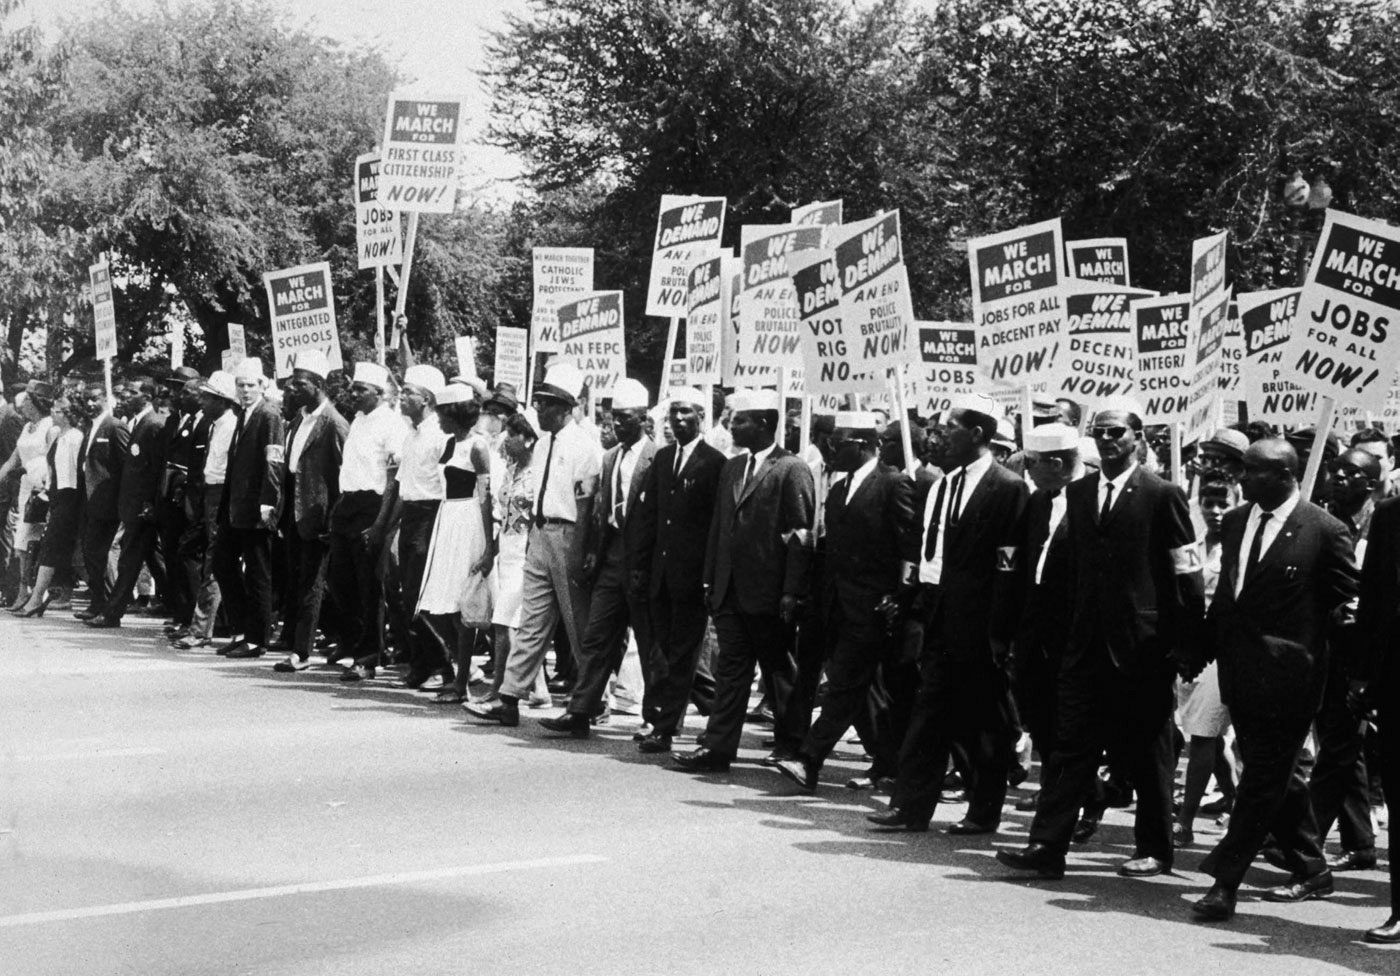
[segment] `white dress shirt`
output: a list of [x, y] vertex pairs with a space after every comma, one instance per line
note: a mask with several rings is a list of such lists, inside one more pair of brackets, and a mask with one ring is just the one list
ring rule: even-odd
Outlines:
[[229, 455], [237, 422], [235, 410], [230, 408], [225, 411], [211, 424], [204, 468], [204, 482], [207, 487], [222, 486], [225, 480]]
[[316, 417], [324, 414], [329, 401], [324, 399], [310, 414], [306, 414], [303, 407], [303, 418], [298, 427], [288, 451], [287, 466], [287, 471], [295, 473], [301, 456], [304, 450]]
[[851, 474], [846, 494], [847, 503], [852, 499], [863, 482], [875, 468], [878, 458], [872, 458]]
[[403, 416], [386, 403], [382, 403], [369, 413], [357, 413], [350, 423], [346, 440], [343, 446], [339, 484], [340, 492], [367, 491], [382, 494], [387, 488], [389, 467], [397, 464], [405, 441], [411, 431], [411, 426]]
[[435, 412], [429, 412], [404, 441], [397, 477], [400, 498], [405, 501], [421, 501], [442, 500], [445, 496], [445, 482], [441, 470], [441, 458], [449, 438], [442, 430]]
[[698, 444], [703, 439], [699, 435], [683, 446], [678, 440], [675, 444], [676, 448], [676, 459], [673, 459], [673, 474], [678, 475], [685, 467]]
[[1051, 509], [1047, 536], [1038, 558], [1035, 574], [1035, 584], [1040, 585], [1049, 550], [1056, 532], [1067, 511], [1067, 501], [1064, 488], [1060, 488], [1051, 499]]
[[78, 459], [83, 441], [83, 433], [75, 428], [70, 428], [57, 438], [54, 459], [55, 490], [76, 488], [78, 483]]
[[1112, 496], [1108, 506], [1110, 512], [1115, 508], [1121, 497], [1126, 483], [1138, 466], [1137, 462], [1133, 462], [1125, 471], [1115, 478], [1111, 479], [1104, 478], [1101, 474], [1097, 490], [1096, 512], [1103, 512], [1105, 499], [1108, 494], [1108, 485], [1113, 484]]
[[600, 476], [602, 452], [600, 445], [575, 422], [570, 421], [557, 433], [544, 433], [533, 451], [532, 466], [536, 469], [537, 499], [537, 511], [543, 518], [576, 522], [578, 514], [577, 498], [581, 484]]
[[[1239, 550], [1234, 594], [1238, 596], [1242, 589], [1248, 569], [1247, 563], [1254, 539], [1260, 528], [1262, 510], [1257, 503], [1252, 503]], [[1261, 561], [1280, 532], [1282, 525], [1293, 512], [1300, 500], [1300, 493], [1295, 489], [1294, 493], [1270, 513], [1271, 517], [1264, 523], [1259, 555]]]
[[[944, 547], [950, 518], [959, 517], [980, 482], [995, 461], [988, 452], [970, 464], [950, 472], [937, 485], [932, 487], [925, 505], [923, 531], [921, 538], [919, 577], [920, 582], [933, 585], [940, 584], [943, 565]], [[932, 558], [925, 556], [929, 527], [936, 523], [939, 529]], [[963, 479], [960, 492], [955, 479], [960, 475]], [[934, 510], [941, 499], [943, 504], [938, 512]], [[960, 494], [960, 499], [955, 499], [955, 493]]]
[[630, 446], [619, 443], [619, 453], [614, 466], [612, 492], [612, 508], [609, 514], [609, 521], [613, 528], [620, 528], [619, 516], [625, 517], [627, 498], [643, 443], [643, 439], [639, 438], [638, 442]]

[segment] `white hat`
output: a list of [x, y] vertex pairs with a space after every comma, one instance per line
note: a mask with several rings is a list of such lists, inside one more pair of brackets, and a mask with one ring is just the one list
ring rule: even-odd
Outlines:
[[835, 415], [834, 426], [839, 429], [843, 429], [875, 432], [878, 426], [878, 419], [873, 411], [837, 411]]
[[641, 408], [646, 410], [650, 405], [650, 396], [646, 387], [640, 382], [632, 378], [624, 377], [618, 381], [612, 395], [612, 408], [616, 410]]
[[208, 379], [201, 383], [198, 391], [223, 398], [231, 402], [237, 402], [237, 396], [234, 376], [226, 371], [219, 370], [212, 373]]
[[1003, 412], [999, 404], [993, 399], [987, 395], [975, 393], [968, 393], [954, 397], [951, 401], [948, 411], [969, 411], [984, 415], [998, 421], [1002, 420]]
[[313, 347], [296, 351], [292, 354], [290, 362], [292, 369], [310, 373], [324, 380], [331, 370], [328, 358], [324, 352], [319, 349]]
[[446, 385], [446, 381], [441, 371], [434, 367], [424, 364], [410, 366], [404, 373], [404, 383], [418, 386], [426, 390], [436, 398]]
[[781, 401], [777, 391], [769, 389], [741, 389], [735, 391], [732, 397], [732, 408], [735, 413], [749, 411], [781, 411]]
[[489, 388], [485, 381], [474, 375], [458, 375], [452, 377], [448, 382], [452, 384], [464, 385], [471, 389], [480, 399], [485, 399], [489, 392]]
[[1002, 417], [997, 420], [997, 430], [990, 443], [1008, 446], [1014, 451], [1016, 446], [1016, 431], [1015, 426], [1009, 419]]
[[365, 384], [377, 387], [381, 392], [389, 388], [389, 374], [386, 368], [375, 363], [369, 362], [356, 362], [352, 382]]
[[582, 393], [585, 381], [583, 373], [573, 363], [558, 362], [548, 368], [543, 382], [536, 387], [533, 394], [535, 398], [545, 397], [564, 401], [570, 406], [575, 406]]
[[263, 365], [260, 359], [256, 357], [247, 357], [242, 360], [234, 367], [233, 374], [235, 380], [262, 380], [266, 378], [263, 370]]
[[672, 387], [667, 391], [666, 402], [670, 404], [682, 403], [691, 405], [698, 408], [703, 408], [707, 405], [703, 394], [697, 389], [693, 387]]
[[438, 406], [456, 403], [470, 402], [476, 399], [476, 393], [470, 385], [456, 381], [445, 384], [436, 394], [435, 398]]
[[1037, 426], [1025, 435], [1025, 447], [1027, 451], [1042, 453], [1064, 451], [1078, 448], [1080, 439], [1076, 428], [1060, 423], [1050, 423]]
[[1110, 412], [1122, 412], [1132, 414], [1140, 419], [1144, 418], [1144, 410], [1140, 402], [1135, 398], [1129, 396], [1115, 395], [1106, 398], [1098, 403], [1094, 411], [1094, 415]]

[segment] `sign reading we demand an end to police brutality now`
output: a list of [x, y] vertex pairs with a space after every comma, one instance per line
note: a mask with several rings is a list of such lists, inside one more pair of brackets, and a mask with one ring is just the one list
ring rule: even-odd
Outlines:
[[378, 203], [378, 190], [380, 159], [379, 153], [368, 153], [356, 157], [354, 196], [356, 206], [356, 232], [359, 270], [364, 270], [376, 267], [398, 265], [402, 263], [402, 242], [400, 232], [400, 218], [396, 212], [381, 207]]
[[271, 330], [276, 378], [283, 378], [292, 374], [291, 356], [300, 351], [313, 348], [324, 352], [332, 369], [341, 369], [343, 365], [331, 287], [330, 267], [326, 261], [264, 274], [271, 315]]
[[687, 383], [698, 386], [719, 384], [722, 377], [722, 352], [725, 339], [725, 310], [729, 300], [729, 277], [725, 272], [725, 257], [718, 253], [695, 265], [688, 276], [688, 288], [685, 357], [681, 362]]
[[1063, 341], [1065, 316], [1062, 288], [1064, 251], [1061, 221], [1055, 219], [972, 240], [968, 244], [972, 286], [973, 317], [978, 336], [979, 361], [990, 380], [1043, 392], [1052, 378]]
[[834, 236], [836, 268], [841, 289], [840, 309], [843, 323], [855, 341], [852, 351], [855, 369], [883, 378], [891, 370], [916, 360], [913, 344], [914, 317], [901, 240], [899, 214], [896, 210], [856, 224], [843, 226]]
[[1295, 320], [1281, 363], [1281, 375], [1306, 389], [1367, 411], [1382, 413], [1400, 350], [1400, 229], [1329, 209], [1303, 290]]
[[742, 284], [739, 299], [739, 361], [749, 366], [791, 369], [801, 365], [801, 320], [795, 288], [789, 270], [789, 256], [798, 252], [816, 250], [821, 244], [823, 232], [821, 227], [784, 225], [747, 225], [742, 228], [741, 242]]
[[599, 291], [572, 297], [558, 305], [557, 310], [561, 347], [559, 355], [562, 360], [574, 363], [581, 371], [594, 398], [610, 396], [626, 372], [622, 291]]
[[454, 211], [460, 154], [464, 134], [461, 100], [425, 99], [396, 91], [389, 98], [382, 148], [378, 198], [379, 205], [390, 210], [447, 213]]
[[725, 198], [662, 195], [649, 279], [646, 314], [670, 318], [684, 317], [687, 311], [688, 275], [695, 264], [719, 249], [727, 202]]

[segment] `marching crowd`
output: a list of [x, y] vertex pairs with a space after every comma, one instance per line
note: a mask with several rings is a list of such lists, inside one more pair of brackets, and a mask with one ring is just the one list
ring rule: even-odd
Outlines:
[[[965, 791], [966, 812], [949, 834], [995, 834], [1010, 787], [1026, 778], [1029, 742], [1042, 761], [1028, 844], [996, 853], [1015, 875], [1062, 879], [1070, 844], [1088, 840], [1106, 806], [1135, 796], [1134, 853], [1118, 870], [1131, 878], [1166, 873], [1193, 831], [1212, 777], [1224, 796], [1226, 833], [1201, 866], [1215, 882], [1191, 910], [1203, 921], [1228, 921], [1250, 864], [1261, 855], [1290, 874], [1263, 899], [1296, 902], [1333, 893], [1334, 873], [1377, 865], [1369, 760], [1396, 810], [1400, 785], [1400, 498], [1392, 497], [1391, 442], [1375, 429], [1329, 438], [1310, 499], [1299, 488], [1315, 433], [1279, 434], [1258, 423], [1223, 429], [1194, 447], [1179, 485], [1163, 475], [1165, 440], [1130, 399], [1101, 402], [1083, 426], [1074, 402], [1039, 403], [1023, 439], [991, 398], [967, 395], [936, 419], [848, 410], [804, 424], [771, 390], [736, 390], [721, 402], [695, 389], [670, 389], [657, 407], [640, 381], [622, 379], [602, 420], [586, 415], [583, 375], [567, 362], [551, 365], [524, 405], [517, 390], [415, 364], [398, 376], [364, 361], [338, 374], [320, 351], [304, 351], [279, 389], [255, 357], [206, 377], [184, 367], [162, 377], [126, 374], [115, 384], [31, 381], [0, 409], [0, 500], [10, 613], [29, 618], [68, 604], [80, 578], [90, 601], [74, 615], [89, 628], [117, 628], [138, 601], [163, 614], [172, 646], [242, 659], [277, 653], [276, 671], [299, 673], [320, 653], [347, 683], [395, 676], [486, 723], [519, 726], [520, 711], [568, 693], [564, 713], [538, 721], [546, 733], [583, 739], [616, 708], [640, 710], [637, 748], [691, 772], [725, 771], [736, 759], [757, 670], [773, 753], [764, 761], [805, 791], [815, 790], [826, 758], [853, 727], [872, 767], [847, 786], [889, 789], [889, 807], [868, 817], [877, 830], [925, 831], [953, 782]], [[1400, 944], [1400, 895], [1391, 858], [1392, 915], [1367, 940]], [[676, 749], [691, 704], [706, 718], [692, 749]], [[1336, 823], [1342, 851], [1327, 857], [1323, 841]], [[1175, 803], [1175, 771], [1185, 753], [1184, 792]]]

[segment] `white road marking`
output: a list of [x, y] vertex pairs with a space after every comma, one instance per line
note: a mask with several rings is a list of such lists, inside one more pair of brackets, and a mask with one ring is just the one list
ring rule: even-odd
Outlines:
[[437, 869], [223, 892], [95, 906], [81, 908], [0, 916], [0, 929], [53, 922], [74, 920], [296, 895], [397, 885], [525, 870], [600, 863], [607, 860], [602, 856], [585, 854], [520, 861], [450, 867]]
[[79, 759], [93, 759], [166, 755], [166, 750], [158, 747], [132, 747], [130, 748], [119, 748], [88, 750], [59, 753], [27, 755], [15, 755], [1, 758], [19, 762], [65, 761]]

